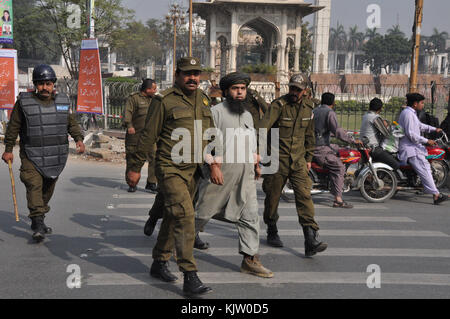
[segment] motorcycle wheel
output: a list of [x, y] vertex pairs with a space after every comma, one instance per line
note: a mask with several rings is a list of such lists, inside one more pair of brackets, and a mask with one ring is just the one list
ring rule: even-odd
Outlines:
[[397, 189], [397, 179], [392, 171], [380, 167], [377, 171], [378, 178], [383, 181], [384, 187], [380, 190], [377, 189], [373, 175], [370, 171], [365, 174], [362, 178], [362, 183], [360, 189], [361, 194], [368, 202], [379, 203], [388, 200], [393, 197]]
[[433, 179], [437, 188], [441, 188], [445, 183], [447, 179], [448, 175], [448, 170], [444, 162], [442, 161], [432, 161], [431, 163], [432, 173]]

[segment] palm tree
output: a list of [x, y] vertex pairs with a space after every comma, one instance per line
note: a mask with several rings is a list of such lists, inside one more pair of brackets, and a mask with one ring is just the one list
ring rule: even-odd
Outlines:
[[331, 28], [330, 31], [330, 48], [333, 50], [341, 50], [345, 49], [347, 42], [347, 35], [343, 26], [343, 25], [338, 22], [336, 28]]
[[364, 40], [364, 33], [360, 32], [358, 32], [358, 28], [356, 24], [354, 27], [350, 27], [349, 29], [348, 38], [348, 48], [349, 50], [354, 52], [358, 50], [361, 46]]
[[376, 37], [381, 35], [378, 33], [376, 28], [372, 28], [374, 29], [366, 29], [365, 38], [369, 40], [371, 40]]
[[404, 37], [405, 37], [405, 36], [404, 32], [402, 32], [399, 25], [397, 24], [398, 25], [393, 25], [392, 28], [391, 28], [387, 30], [387, 34], [392, 35], [398, 35]]
[[445, 43], [449, 36], [448, 32], [445, 31], [441, 32], [436, 28], [433, 29], [433, 33], [428, 39], [428, 41], [433, 43], [435, 48], [439, 49], [438, 50], [438, 52], [444, 52], [445, 50]]

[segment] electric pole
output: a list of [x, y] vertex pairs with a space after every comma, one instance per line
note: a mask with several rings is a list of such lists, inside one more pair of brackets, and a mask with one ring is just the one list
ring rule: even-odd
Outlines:
[[189, 55], [191, 58], [192, 54], [192, 40], [193, 22], [193, 7], [192, 0], [189, 0]]
[[94, 38], [95, 36], [95, 25], [94, 14], [95, 4], [95, 0], [86, 0], [87, 11], [88, 15], [88, 19], [87, 34], [88, 38]]
[[424, 0], [415, 0], [415, 16], [413, 30], [413, 39], [414, 43], [413, 47], [411, 64], [410, 85], [409, 92], [412, 93], [417, 92], [417, 76], [418, 72], [419, 52], [420, 46], [421, 30], [423, 15], [423, 4]]

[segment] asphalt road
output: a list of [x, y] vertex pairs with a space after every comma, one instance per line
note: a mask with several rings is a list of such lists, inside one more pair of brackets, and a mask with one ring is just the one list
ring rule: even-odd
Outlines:
[[[261, 259], [264, 265], [276, 273], [272, 279], [264, 279], [240, 273], [241, 258], [237, 250], [237, 233], [233, 224], [211, 221], [200, 236], [212, 245], [208, 251], [195, 251], [200, 279], [215, 290], [204, 299], [248, 298], [253, 299], [345, 298], [450, 298], [450, 202], [440, 206], [431, 205], [431, 197], [409, 193], [402, 193], [388, 202], [380, 204], [368, 204], [357, 192], [345, 194], [345, 199], [353, 203], [356, 208], [349, 210], [332, 208], [330, 194], [314, 195], [317, 219], [320, 227], [320, 239], [329, 243], [329, 249], [313, 258], [304, 258], [303, 235], [297, 220], [294, 204], [281, 201], [279, 229], [285, 248], [277, 249], [266, 246], [265, 225], [261, 221]], [[166, 284], [152, 278], [148, 274], [152, 259], [151, 253], [157, 236], [144, 237], [143, 227], [155, 195], [144, 192], [145, 179], [144, 175], [137, 193], [129, 194], [124, 181], [124, 167], [120, 165], [70, 159], [58, 182], [46, 223], [55, 230], [43, 243], [36, 244], [31, 241], [30, 221], [27, 217], [25, 189], [19, 178], [19, 160], [14, 163], [17, 196], [21, 220], [17, 223], [14, 219], [12, 198], [7, 165], [0, 165], [0, 298], [119, 298], [182, 299], [182, 277], [172, 259], [170, 267], [180, 278], [176, 284]], [[262, 214], [264, 196], [259, 185], [258, 197]], [[80, 288], [76, 287], [78, 270], [81, 276]]]

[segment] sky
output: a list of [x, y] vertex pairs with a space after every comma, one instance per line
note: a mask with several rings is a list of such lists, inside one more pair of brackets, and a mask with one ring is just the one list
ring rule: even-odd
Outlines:
[[[414, 0], [332, 0], [331, 17], [331, 27], [336, 27], [337, 23], [343, 24], [347, 32], [350, 26], [357, 25], [360, 31], [365, 31], [367, 28], [367, 20], [371, 13], [367, 13], [367, 9], [369, 5], [374, 4], [379, 6], [381, 19], [379, 33], [385, 33], [385, 31], [398, 23], [401, 29], [406, 35], [411, 35], [414, 18]], [[450, 0], [424, 0], [423, 35], [431, 35], [433, 32], [433, 28], [437, 28], [440, 32], [446, 31], [450, 34]], [[153, 18], [163, 18], [168, 11], [169, 4], [174, 3], [174, 0], [122, 0], [123, 5], [136, 11], [136, 19], [144, 22], [148, 19]], [[187, 7], [189, 2], [188, 0], [178, 0], [177, 2], [183, 4]], [[313, 20], [313, 15], [305, 18], [312, 26]], [[305, 0], [306, 3], [314, 3], [316, 0]], [[205, 2], [200, 0], [194, 0], [194, 2]]]

